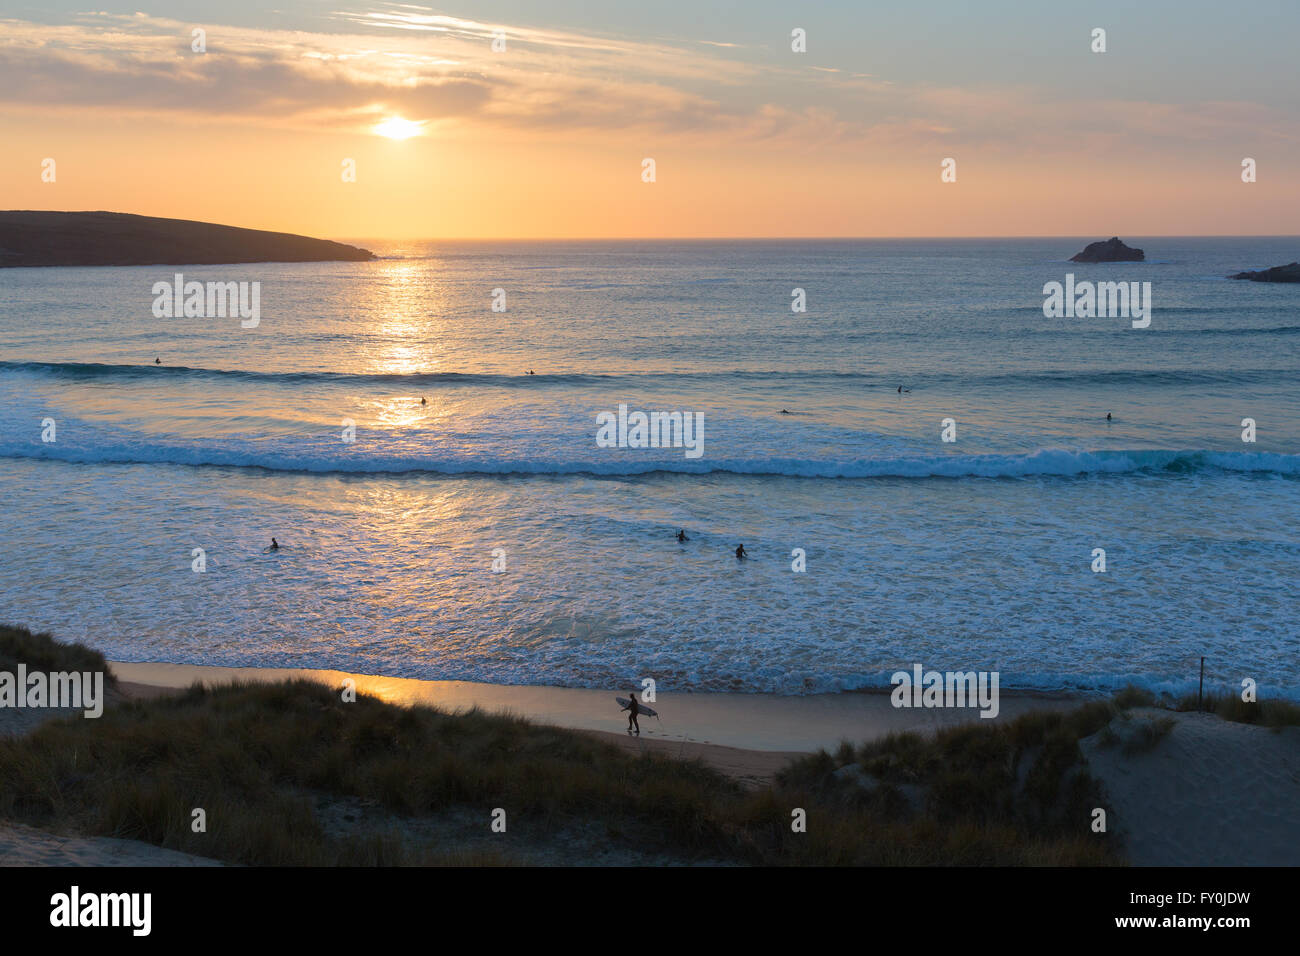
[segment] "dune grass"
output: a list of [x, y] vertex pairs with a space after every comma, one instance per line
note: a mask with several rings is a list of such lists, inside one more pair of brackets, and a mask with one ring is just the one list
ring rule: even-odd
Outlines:
[[[751, 792], [699, 761], [629, 753], [590, 735], [475, 711], [450, 715], [428, 707], [401, 707], [363, 696], [346, 703], [339, 691], [308, 680], [192, 688], [173, 696], [116, 703], [100, 719], [54, 718], [25, 736], [0, 740], [0, 817], [67, 832], [134, 838], [178, 851], [249, 865], [499, 865], [521, 862], [582, 863], [596, 853], [614, 853], [613, 862], [693, 862], [774, 865], [1094, 865], [1121, 862], [1112, 838], [1089, 830], [1091, 808], [1103, 804], [1079, 754], [1078, 740], [1104, 727], [1120, 708], [1113, 702], [1087, 703], [1071, 713], [1035, 712], [996, 726], [979, 721], [928, 736], [903, 734], [794, 761], [770, 787]], [[12, 628], [0, 633], [0, 652], [64, 667], [95, 652]], [[507, 834], [494, 835], [489, 825], [496, 807], [507, 811]], [[204, 833], [191, 826], [197, 807], [207, 816]], [[801, 833], [791, 826], [800, 812], [808, 823]]]
[[1275, 729], [1288, 726], [1300, 726], [1300, 705], [1286, 700], [1243, 701], [1238, 694], [1208, 694], [1199, 701], [1196, 695], [1186, 695], [1172, 702], [1167, 698], [1158, 698], [1150, 691], [1130, 686], [1117, 693], [1112, 700], [1119, 708], [1146, 707], [1165, 709], [1181, 712], [1207, 712], [1229, 721], [1263, 726]]
[[[486, 834], [494, 808], [506, 808], [508, 828], [559, 827], [602, 819], [653, 822], [654, 847], [638, 842], [640, 850], [668, 849], [688, 856], [728, 851], [727, 827], [714, 811], [739, 797], [738, 785], [698, 763], [655, 757], [635, 758], [589, 736], [530, 724], [522, 719], [474, 712], [452, 715], [427, 708], [402, 708], [365, 696], [345, 703], [337, 691], [310, 681], [191, 688], [179, 696], [123, 703], [96, 720], [52, 720], [24, 738], [0, 743], [0, 815], [39, 825], [138, 839], [177, 850], [248, 864], [327, 864], [427, 862], [402, 839], [329, 833], [314, 810], [321, 797], [353, 801], [395, 818], [430, 816], [460, 808], [476, 811]], [[205, 810], [208, 832], [194, 833], [191, 823], [194, 808]]]
[[60, 642], [48, 633], [36, 634], [22, 627], [0, 625], [0, 670], [14, 672], [19, 662], [26, 665], [28, 671], [61, 672], [101, 671], [105, 673], [105, 683], [112, 687], [116, 682], [102, 653], [82, 644]]
[[1243, 701], [1238, 694], [1217, 694], [1206, 696], [1199, 706], [1196, 696], [1190, 695], [1181, 698], [1173, 708], [1179, 711], [1203, 711], [1214, 714], [1224, 720], [1257, 725], [1278, 729], [1288, 726], [1300, 726], [1300, 705], [1282, 700], [1268, 700], [1252, 702]]
[[[1109, 843], [1087, 832], [1093, 782], [1074, 768], [1073, 738], [1050, 720], [1019, 720], [1011, 733], [974, 724], [931, 741], [909, 735], [863, 748], [859, 756], [891, 780], [917, 780], [931, 789], [925, 807], [915, 811], [903, 799], [841, 786], [830, 754], [796, 763], [775, 787], [751, 793], [699, 762], [630, 754], [587, 735], [478, 712], [450, 715], [426, 708], [401, 708], [362, 696], [352, 704], [321, 684], [302, 681], [192, 689], [178, 696], [119, 704], [97, 720], [55, 719], [23, 738], [0, 742], [0, 816], [50, 828], [138, 839], [184, 852], [253, 865], [303, 865], [515, 862], [520, 843], [501, 839], [499, 850], [425, 844], [397, 833], [340, 833], [320, 819], [320, 798], [356, 801], [362, 816], [386, 815], [406, 825], [459, 812], [466, 828], [487, 834], [492, 809], [506, 808], [511, 833], [563, 833], [596, 825], [599, 840], [672, 860], [761, 864], [1093, 864], [1115, 862]], [[1015, 758], [1031, 741], [1043, 747], [1017, 794]], [[190, 813], [199, 806], [206, 812], [207, 832], [193, 833]], [[795, 833], [790, 824], [796, 807], [807, 813], [807, 832]]]
[[1090, 832], [1091, 809], [1104, 804], [1099, 783], [1089, 775], [1077, 742], [1105, 727], [1120, 709], [1113, 701], [1087, 703], [1070, 712], [1034, 712], [1002, 724], [973, 723], [942, 730], [932, 736], [909, 732], [890, 735], [855, 748], [845, 742], [834, 754], [824, 751], [793, 763], [778, 775], [777, 786], [787, 791], [802, 789], [818, 802], [836, 804], [859, 816], [858, 823], [886, 824], [886, 831], [910, 830], [915, 838], [906, 841], [884, 859], [870, 862], [936, 862], [935, 853], [953, 863], [1050, 864], [1104, 864], [1120, 862], [1116, 845], [1108, 835]]

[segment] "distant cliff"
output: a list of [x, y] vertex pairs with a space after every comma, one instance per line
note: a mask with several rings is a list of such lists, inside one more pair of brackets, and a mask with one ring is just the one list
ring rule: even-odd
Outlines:
[[1232, 279], [1242, 279], [1263, 282], [1300, 283], [1300, 262], [1293, 262], [1287, 265], [1273, 267], [1265, 270], [1241, 272], [1228, 277]]
[[18, 211], [0, 211], [0, 267], [43, 266], [177, 265], [231, 264], [261, 262], [366, 261], [376, 258], [369, 251], [336, 242], [295, 235], [184, 220], [158, 218], [108, 212]]

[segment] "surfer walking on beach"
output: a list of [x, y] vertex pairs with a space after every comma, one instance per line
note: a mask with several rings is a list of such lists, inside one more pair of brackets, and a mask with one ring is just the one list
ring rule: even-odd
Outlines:
[[636, 690], [630, 691], [628, 709], [629, 714], [627, 734], [632, 735], [635, 726], [635, 734], [639, 737], [639, 724], [638, 717], [640, 710]]

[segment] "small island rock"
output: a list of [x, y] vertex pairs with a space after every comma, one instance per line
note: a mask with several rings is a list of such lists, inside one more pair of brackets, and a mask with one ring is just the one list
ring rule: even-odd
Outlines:
[[1144, 250], [1129, 247], [1116, 236], [1108, 240], [1095, 242], [1088, 244], [1085, 249], [1071, 258], [1071, 262], [1094, 263], [1130, 261], [1144, 261]]

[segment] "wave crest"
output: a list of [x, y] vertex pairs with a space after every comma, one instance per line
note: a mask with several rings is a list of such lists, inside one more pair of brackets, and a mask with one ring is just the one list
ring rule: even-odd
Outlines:
[[1007, 479], [1045, 477], [1067, 478], [1129, 473], [1190, 474], [1213, 471], [1286, 476], [1300, 475], [1300, 455], [1196, 450], [1092, 450], [1041, 449], [1028, 453], [1003, 453], [901, 456], [842, 460], [783, 458], [643, 458], [632, 453], [576, 459], [503, 457], [489, 451], [448, 453], [439, 450], [424, 454], [406, 447], [387, 451], [358, 451], [334, 441], [249, 442], [244, 440], [199, 443], [131, 440], [91, 445], [59, 444], [44, 445], [30, 441], [0, 443], [0, 457], [88, 464], [168, 464], [191, 467], [231, 467], [303, 473], [471, 475], [556, 475], [632, 476], [662, 473], [689, 475], [723, 474], [824, 479]]

